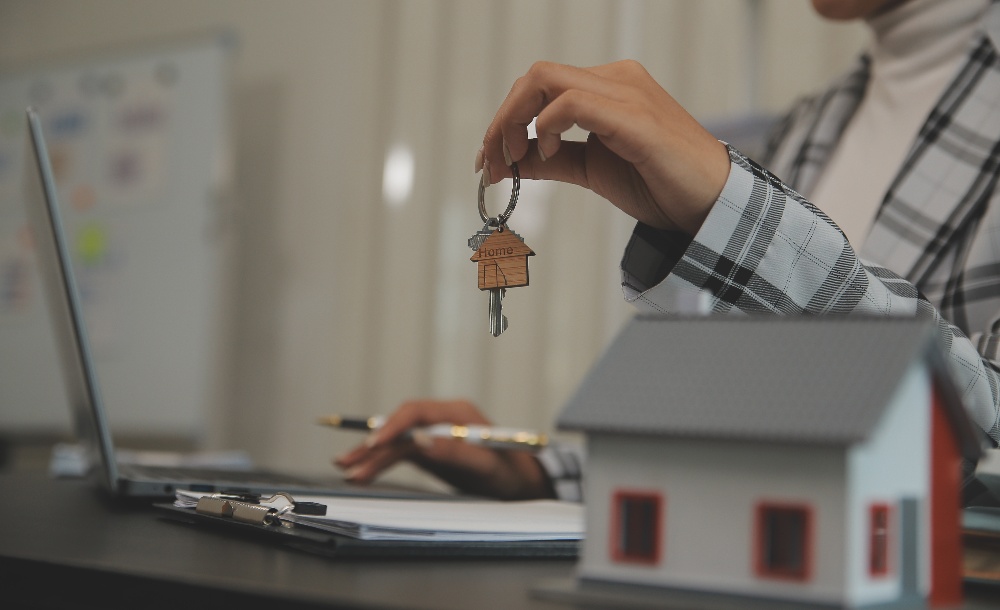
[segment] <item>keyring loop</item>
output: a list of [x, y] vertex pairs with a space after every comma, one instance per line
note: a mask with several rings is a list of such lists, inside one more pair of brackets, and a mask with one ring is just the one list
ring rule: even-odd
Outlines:
[[487, 225], [492, 226], [499, 227], [505, 224], [514, 210], [518, 199], [520, 184], [520, 180], [518, 168], [516, 163], [511, 163], [510, 168], [512, 173], [513, 183], [512, 191], [510, 199], [506, 209], [501, 215], [492, 218], [487, 215], [484, 198], [486, 186], [484, 180], [486, 176], [481, 177], [478, 194], [478, 205], [481, 218]]

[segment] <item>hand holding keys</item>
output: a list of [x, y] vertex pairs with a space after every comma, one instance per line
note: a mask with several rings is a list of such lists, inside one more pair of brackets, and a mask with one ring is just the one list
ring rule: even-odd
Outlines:
[[511, 168], [513, 176], [513, 188], [509, 203], [505, 211], [497, 217], [489, 217], [485, 209], [484, 197], [486, 185], [484, 181], [480, 181], [478, 203], [480, 215], [486, 225], [468, 240], [469, 247], [475, 251], [470, 260], [478, 263], [478, 285], [480, 290], [490, 290], [489, 304], [490, 332], [494, 337], [499, 336], [507, 327], [507, 319], [502, 313], [502, 301], [506, 288], [510, 288], [528, 285], [528, 272], [527, 257], [535, 255], [519, 236], [505, 225], [516, 205], [519, 192], [520, 180], [516, 163], [512, 163]]

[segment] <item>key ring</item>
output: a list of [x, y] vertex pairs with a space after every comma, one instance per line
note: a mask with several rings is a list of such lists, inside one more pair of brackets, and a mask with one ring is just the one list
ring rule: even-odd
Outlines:
[[503, 213], [496, 217], [490, 218], [486, 211], [484, 198], [486, 186], [484, 181], [485, 175], [481, 179], [478, 194], [478, 205], [481, 218], [487, 225], [498, 227], [505, 225], [515, 208], [519, 194], [520, 180], [518, 168], [516, 163], [511, 163], [510, 167], [513, 179], [513, 184], [511, 196], [507, 207]]

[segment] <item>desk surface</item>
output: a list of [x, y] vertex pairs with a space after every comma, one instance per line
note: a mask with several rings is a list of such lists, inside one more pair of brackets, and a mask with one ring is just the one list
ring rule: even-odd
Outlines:
[[79, 480], [50, 480], [38, 473], [0, 474], [0, 484], [7, 506], [19, 505], [16, 519], [6, 518], [0, 528], [0, 593], [6, 603], [14, 598], [44, 608], [130, 607], [179, 608], [217, 607], [221, 603], [280, 608], [336, 607], [437, 609], [460, 608], [567, 608], [530, 597], [528, 587], [539, 579], [572, 575], [574, 562], [565, 560], [335, 560], [167, 521], [153, 508], [116, 505]]
[[[161, 519], [159, 511], [143, 506], [124, 506], [111, 502], [81, 480], [50, 480], [40, 473], [0, 473], [0, 485], [7, 507], [17, 506], [16, 517], [5, 518], [0, 526], [0, 600], [4, 607], [62, 608], [163, 608], [191, 610], [199, 608], [273, 608], [282, 610], [327, 607], [421, 609], [566, 609], [570, 606], [531, 597], [529, 587], [543, 579], [571, 577], [575, 562], [564, 560], [335, 560]], [[967, 588], [973, 607], [1000, 607], [997, 588]]]

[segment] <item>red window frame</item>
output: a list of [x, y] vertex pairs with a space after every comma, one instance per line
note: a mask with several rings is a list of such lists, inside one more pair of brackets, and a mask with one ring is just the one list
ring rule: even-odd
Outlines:
[[870, 506], [869, 515], [869, 559], [868, 564], [870, 576], [876, 578], [885, 577], [890, 574], [890, 558], [889, 551], [891, 547], [892, 536], [891, 527], [891, 513], [890, 506], [885, 503], [875, 503]]
[[661, 493], [653, 491], [619, 490], [612, 495], [610, 538], [611, 557], [615, 562], [646, 565], [656, 565], [660, 563], [663, 552], [663, 528], [665, 508], [665, 501]]
[[758, 577], [800, 581], [808, 581], [812, 574], [813, 535], [814, 511], [810, 505], [802, 503], [760, 502], [755, 509], [754, 558], [755, 571]]

